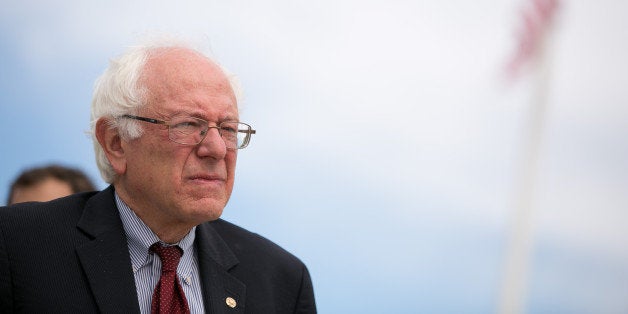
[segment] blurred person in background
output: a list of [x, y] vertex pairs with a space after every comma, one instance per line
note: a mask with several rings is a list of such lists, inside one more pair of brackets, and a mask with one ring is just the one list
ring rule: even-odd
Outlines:
[[247, 147], [255, 130], [239, 120], [236, 80], [211, 59], [185, 44], [167, 42], [133, 47], [111, 63], [96, 83], [91, 111], [92, 133], [97, 164], [104, 180], [112, 185], [100, 192], [82, 193], [44, 203], [22, 203], [0, 209], [0, 313], [276, 313], [316, 313], [312, 282], [305, 264], [292, 254], [263, 237], [219, 218], [232, 193], [238, 151]]
[[30, 201], [37, 201], [41, 202], [51, 200], [79, 192], [95, 191], [96, 189], [92, 182], [85, 173], [78, 169], [53, 164], [47, 166], [31, 168], [24, 171], [14, 180], [10, 187], [7, 203], [8, 205]]

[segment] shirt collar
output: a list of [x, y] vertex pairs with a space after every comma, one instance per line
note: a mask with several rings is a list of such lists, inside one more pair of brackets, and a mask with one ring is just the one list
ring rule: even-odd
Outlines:
[[[134, 272], [149, 262], [149, 247], [156, 242], [161, 242], [158, 237], [135, 213], [118, 195], [116, 191], [115, 199], [127, 238], [132, 267]], [[187, 235], [180, 241], [176, 244], [184, 251], [178, 269], [178, 273], [184, 277], [189, 276], [192, 268], [194, 249], [195, 231], [196, 227], [193, 227]]]

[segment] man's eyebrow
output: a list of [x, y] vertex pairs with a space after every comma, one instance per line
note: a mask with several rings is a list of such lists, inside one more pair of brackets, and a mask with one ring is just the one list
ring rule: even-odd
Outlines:
[[[164, 116], [166, 116], [170, 118], [177, 116], [187, 116], [202, 119], [211, 122], [203, 112], [200, 111], [180, 109], [171, 112]], [[217, 119], [217, 122], [230, 121], [239, 121], [239, 118], [237, 114], [227, 114]]]

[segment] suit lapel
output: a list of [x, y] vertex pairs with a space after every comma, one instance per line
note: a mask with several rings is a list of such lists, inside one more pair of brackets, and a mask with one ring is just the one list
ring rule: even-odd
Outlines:
[[239, 263], [236, 257], [224, 241], [213, 228], [210, 223], [205, 223], [197, 226], [196, 242], [199, 264], [199, 269], [204, 301], [206, 312], [215, 314], [222, 313], [245, 313], [245, 308], [246, 286], [239, 280], [227, 272]]
[[83, 268], [100, 311], [104, 313], [120, 312], [131, 313], [139, 313], [139, 307], [126, 237], [114, 199], [113, 186], [93, 196], [87, 203], [80, 221], [77, 226], [90, 237], [91, 241], [80, 244], [76, 247], [76, 251]]
[[[81, 243], [76, 247], [76, 251], [85, 273], [100, 311], [104, 313], [116, 312], [133, 313], [139, 313], [139, 307], [126, 237], [114, 199], [114, 191], [112, 186], [93, 196], [87, 203], [77, 227], [90, 237], [90, 241]], [[245, 313], [246, 285], [227, 272], [240, 262], [210, 223], [204, 223], [197, 227], [195, 244], [197, 249], [199, 269], [206, 313]]]

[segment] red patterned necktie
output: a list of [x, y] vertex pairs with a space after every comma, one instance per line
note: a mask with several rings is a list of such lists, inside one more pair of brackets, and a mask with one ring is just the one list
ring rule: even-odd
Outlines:
[[178, 246], [163, 246], [157, 242], [150, 246], [150, 250], [158, 255], [162, 263], [162, 268], [160, 280], [155, 288], [152, 299], [151, 308], [151, 313], [155, 314], [190, 313], [189, 307], [182, 287], [177, 278], [177, 267], [183, 252]]

